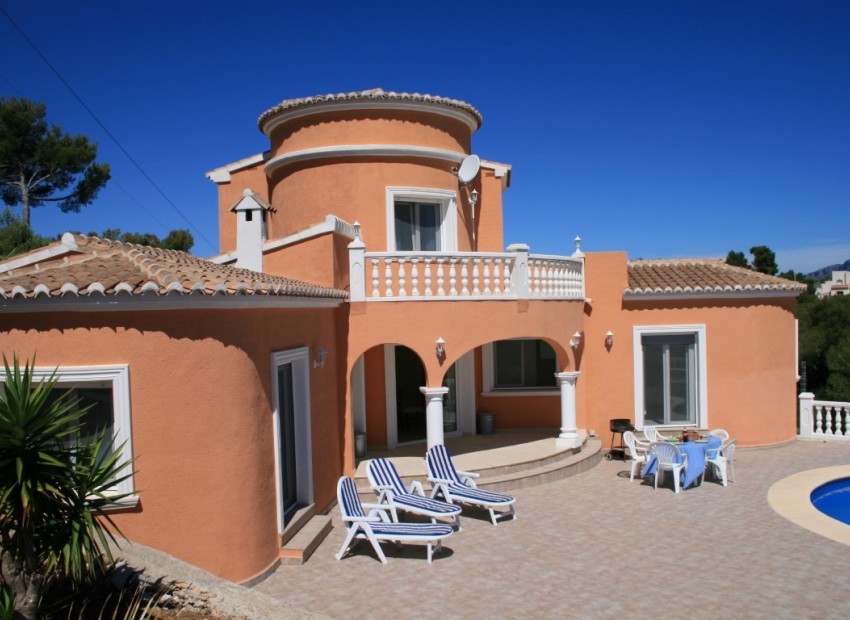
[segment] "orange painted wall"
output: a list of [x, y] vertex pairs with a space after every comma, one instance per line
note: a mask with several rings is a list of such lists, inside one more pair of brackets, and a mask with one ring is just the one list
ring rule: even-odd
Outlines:
[[271, 148], [272, 156], [331, 145], [355, 145], [374, 144], [415, 145], [469, 153], [471, 134], [469, 127], [460, 121], [439, 115], [414, 111], [385, 109], [381, 110], [353, 110], [316, 114], [287, 121], [274, 129], [271, 138]]
[[141, 501], [137, 509], [114, 515], [115, 521], [129, 539], [164, 551], [228, 579], [244, 582], [276, 561], [278, 548], [272, 415], [273, 411], [271, 352], [303, 346], [327, 348], [330, 358], [325, 368], [310, 369], [315, 503], [320, 510], [334, 500], [337, 477], [342, 468], [344, 427], [338, 414], [341, 400], [338, 370], [346, 345], [336, 340], [337, 309], [276, 310], [148, 312], [112, 312], [0, 315], [0, 344], [7, 357], [13, 353], [26, 360], [36, 356], [37, 366], [129, 364], [133, 447], [137, 472], [134, 482]]
[[387, 446], [386, 401], [385, 372], [384, 351], [383, 346], [375, 346], [364, 353], [365, 374], [367, 445], [372, 446]]
[[[609, 423], [610, 418], [634, 418], [633, 328], [637, 326], [701, 324], [706, 328], [708, 426], [725, 428], [742, 445], [768, 445], [792, 440], [796, 435], [795, 299], [777, 298], [622, 302], [621, 295], [627, 283], [625, 253], [589, 253], [586, 257], [588, 294], [593, 300], [585, 324], [585, 337], [581, 352], [578, 392], [587, 416], [578, 420], [579, 426], [594, 428], [606, 442], [610, 440]], [[610, 329], [616, 336], [610, 353], [604, 346], [605, 333]]]

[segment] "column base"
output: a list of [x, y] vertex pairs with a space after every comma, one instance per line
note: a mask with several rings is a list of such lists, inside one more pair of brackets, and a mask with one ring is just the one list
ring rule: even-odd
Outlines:
[[581, 447], [582, 443], [581, 437], [576, 434], [571, 436], [559, 436], [556, 440], [556, 446], [559, 448], [576, 448]]

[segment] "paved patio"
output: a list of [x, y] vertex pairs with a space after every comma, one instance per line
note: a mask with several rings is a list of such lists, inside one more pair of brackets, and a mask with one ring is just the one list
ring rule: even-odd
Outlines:
[[294, 605], [334, 617], [407, 618], [556, 617], [579, 618], [637, 617], [649, 614], [695, 618], [850, 618], [850, 589], [847, 585], [850, 548], [821, 537], [784, 520], [769, 507], [766, 497], [772, 483], [805, 469], [850, 463], [850, 445], [798, 442], [782, 447], [736, 451], [735, 469], [738, 481], [725, 488], [712, 481], [676, 495], [670, 487], [654, 491], [649, 482], [629, 481], [627, 463], [604, 460], [593, 470], [552, 484], [516, 491], [518, 520], [492, 527], [483, 515], [464, 518], [462, 531], [452, 536], [431, 567], [425, 561], [425, 547], [385, 548], [390, 563], [381, 566], [365, 541], [340, 562], [333, 558], [344, 538], [337, 519], [333, 531], [304, 566], [283, 566], [255, 589]]

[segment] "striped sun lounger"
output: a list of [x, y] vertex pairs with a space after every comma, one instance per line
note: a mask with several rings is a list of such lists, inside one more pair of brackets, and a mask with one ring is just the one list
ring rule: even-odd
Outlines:
[[[432, 562], [433, 551], [440, 552], [442, 540], [453, 533], [452, 525], [445, 524], [423, 523], [393, 523], [387, 514], [388, 506], [378, 504], [362, 504], [353, 481], [350, 477], [343, 476], [338, 481], [337, 495], [343, 523], [347, 530], [347, 535], [336, 557], [339, 561], [359, 540], [368, 539], [382, 563], [386, 564], [387, 560], [380, 546], [380, 541], [393, 541], [401, 543], [418, 542], [426, 542], [428, 563]], [[364, 508], [371, 510], [368, 515], [364, 512]], [[436, 550], [431, 548], [436, 543]]]
[[439, 519], [451, 519], [454, 527], [460, 531], [460, 518], [461, 508], [454, 504], [425, 496], [421, 483], [413, 480], [409, 489], [406, 488], [394, 464], [389, 460], [382, 458], [375, 458], [368, 462], [367, 473], [370, 483], [378, 498], [378, 503], [387, 505], [390, 509], [394, 522], [398, 522], [397, 511], [403, 511], [431, 518], [434, 523]]
[[[514, 506], [515, 498], [511, 496], [478, 488], [474, 480], [479, 475], [471, 472], [464, 472], [456, 470], [452, 462], [450, 454], [444, 445], [435, 445], [429, 449], [426, 455], [426, 464], [428, 472], [428, 478], [433, 486], [432, 498], [439, 496], [449, 503], [459, 503], [479, 506], [488, 510], [493, 524], [497, 524], [498, 520], [509, 516], [514, 520], [516, 516]], [[497, 512], [496, 509], [504, 509]]]

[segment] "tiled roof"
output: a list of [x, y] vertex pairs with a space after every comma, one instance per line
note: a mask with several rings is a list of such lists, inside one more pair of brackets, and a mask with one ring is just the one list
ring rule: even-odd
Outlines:
[[720, 295], [739, 294], [743, 296], [754, 293], [765, 294], [796, 295], [806, 290], [806, 285], [743, 268], [729, 265], [722, 259], [660, 259], [656, 260], [631, 260], [628, 265], [628, 286], [624, 292], [625, 296], [631, 298], [669, 296], [697, 296], [706, 297]]
[[89, 236], [66, 233], [60, 241], [38, 250], [0, 262], [0, 299], [12, 299], [99, 296], [139, 296], [143, 295], [194, 296], [212, 295], [231, 296], [277, 296], [346, 299], [347, 292], [291, 279], [213, 263], [180, 251], [159, 249]]
[[276, 115], [282, 112], [324, 103], [335, 102], [341, 103], [346, 102], [392, 101], [427, 103], [445, 106], [461, 110], [473, 116], [477, 122], [479, 128], [484, 120], [479, 111], [468, 103], [459, 100], [419, 93], [409, 93], [387, 92], [380, 88], [368, 90], [334, 94], [329, 94], [284, 100], [277, 105], [264, 112], [258, 119], [258, 125], [261, 131], [264, 131], [265, 124]]

